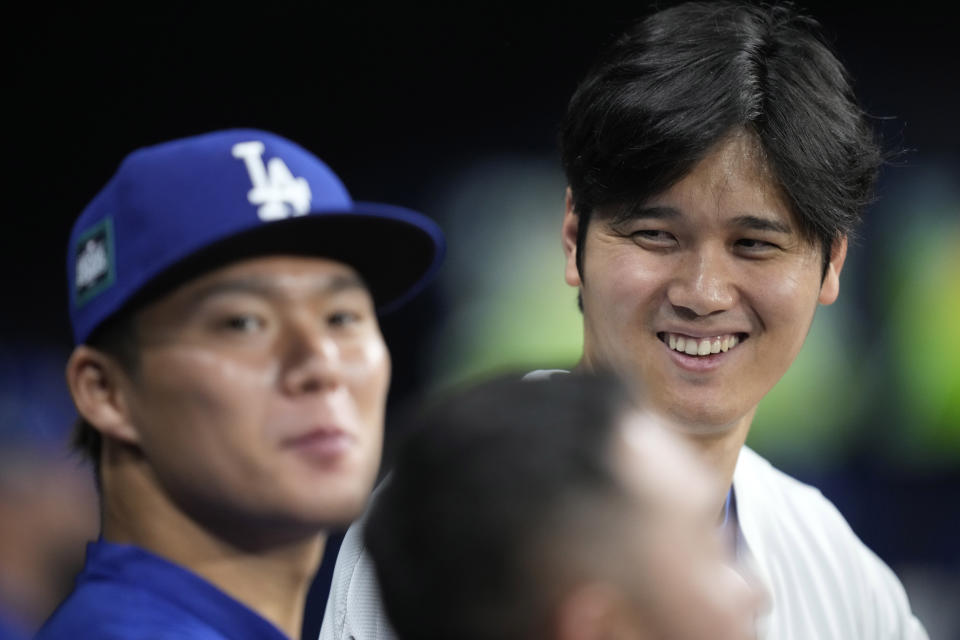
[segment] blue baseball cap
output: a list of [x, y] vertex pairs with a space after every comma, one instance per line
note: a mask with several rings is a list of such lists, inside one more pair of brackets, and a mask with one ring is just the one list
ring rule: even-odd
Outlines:
[[212, 132], [138, 149], [125, 157], [114, 176], [86, 207], [73, 226], [69, 242], [67, 266], [70, 314], [75, 342], [83, 343], [104, 321], [128, 304], [232, 261], [256, 255], [290, 253], [327, 257], [352, 265], [365, 280], [381, 314], [397, 308], [421, 290], [438, 270], [445, 251], [444, 235], [434, 221], [415, 211], [386, 204], [354, 202], [337, 175], [320, 159], [293, 142], [265, 130], [237, 129]]

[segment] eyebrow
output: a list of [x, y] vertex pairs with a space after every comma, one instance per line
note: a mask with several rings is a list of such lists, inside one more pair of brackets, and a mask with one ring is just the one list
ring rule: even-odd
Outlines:
[[[622, 208], [612, 216], [611, 222], [615, 225], [622, 224], [629, 221], [646, 219], [669, 220], [677, 219], [683, 216], [677, 208], [666, 206], [627, 206]], [[746, 214], [733, 217], [728, 222], [728, 226], [744, 228], [756, 231], [765, 231], [786, 234], [793, 234], [793, 228], [788, 224], [778, 219], [763, 216]]]
[[675, 219], [681, 217], [679, 210], [675, 208], [666, 206], [657, 206], [629, 205], [620, 208], [612, 217], [611, 222], [615, 225], [638, 219]]
[[779, 220], [770, 218], [751, 215], [743, 215], [735, 217], [731, 221], [731, 225], [758, 231], [768, 231], [786, 234], [792, 234], [794, 229], [788, 224]]
[[[200, 289], [191, 298], [193, 303], [221, 295], [236, 294], [251, 294], [269, 298], [283, 298], [282, 289], [275, 284], [272, 278], [267, 278], [256, 276], [243, 276], [213, 283]], [[367, 290], [366, 285], [359, 276], [351, 274], [339, 274], [329, 278], [324, 278], [313, 287], [314, 294], [329, 295], [351, 290]]]

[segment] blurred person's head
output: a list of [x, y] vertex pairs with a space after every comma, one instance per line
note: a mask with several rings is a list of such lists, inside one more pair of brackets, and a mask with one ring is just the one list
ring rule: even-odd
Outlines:
[[543, 380], [498, 379], [453, 394], [414, 417], [409, 438], [403, 443], [385, 485], [372, 506], [364, 527], [365, 542], [374, 562], [386, 611], [401, 638], [485, 640], [519, 638], [639, 638], [720, 639], [749, 637], [759, 595], [731, 568], [718, 526], [711, 479], [679, 440], [636, 409], [613, 378], [572, 375]]
[[23, 439], [5, 439], [0, 437], [0, 525], [0, 630], [4, 623], [21, 626], [27, 638], [72, 589], [73, 580], [83, 563], [83, 543], [96, 535], [97, 527], [95, 491], [87, 473], [59, 451], [51, 451], [49, 446]]
[[76, 440], [98, 467], [105, 524], [135, 530], [156, 518], [169, 520], [165, 535], [195, 526], [248, 547], [301, 537], [348, 522], [362, 511], [379, 466], [384, 412], [390, 375], [390, 358], [379, 328], [378, 312], [400, 304], [416, 292], [435, 269], [443, 249], [438, 228], [418, 213], [387, 205], [355, 203], [330, 167], [298, 145], [266, 131], [228, 130], [165, 143], [132, 152], [74, 225], [68, 261], [71, 317], [76, 345], [67, 367], [67, 379], [81, 419]]
[[563, 231], [567, 282], [579, 290], [584, 319], [584, 364], [611, 368], [644, 387], [652, 406], [695, 433], [709, 434], [749, 425], [758, 402], [783, 375], [801, 349], [818, 304], [830, 304], [836, 299], [848, 241], [868, 201], [883, 157], [854, 95], [845, 69], [831, 50], [816, 21], [787, 5], [761, 5], [743, 2], [684, 3], [652, 14], [615, 40], [599, 57], [569, 102], [561, 133], [562, 160], [569, 185]]

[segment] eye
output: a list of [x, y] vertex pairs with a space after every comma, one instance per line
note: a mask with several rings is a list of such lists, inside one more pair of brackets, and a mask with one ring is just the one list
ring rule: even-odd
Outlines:
[[360, 314], [352, 311], [341, 310], [331, 313], [327, 318], [327, 324], [333, 327], [344, 327], [358, 322], [362, 319]]
[[630, 234], [634, 241], [639, 245], [652, 248], [670, 248], [677, 245], [677, 240], [674, 235], [667, 231], [656, 229], [642, 229], [633, 232]]
[[258, 316], [250, 314], [239, 314], [227, 317], [222, 323], [222, 327], [229, 331], [248, 333], [260, 330], [264, 327], [265, 323], [264, 319]]
[[736, 247], [748, 254], [762, 254], [779, 250], [779, 246], [771, 242], [754, 238], [741, 238], [736, 241]]

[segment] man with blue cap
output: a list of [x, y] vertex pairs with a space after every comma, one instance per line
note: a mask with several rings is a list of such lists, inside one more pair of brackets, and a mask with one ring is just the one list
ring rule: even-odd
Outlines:
[[288, 140], [260, 130], [228, 130], [172, 141], [132, 152], [75, 223], [68, 248], [69, 307], [76, 346], [66, 367], [67, 381], [80, 417], [75, 442], [92, 458], [101, 495], [102, 533], [90, 546], [74, 591], [41, 630], [37, 638], [298, 638], [306, 597], [330, 529], [347, 524], [363, 510], [379, 466], [391, 360], [378, 325], [378, 314], [404, 303], [424, 287], [439, 266], [445, 245], [438, 226], [421, 214], [394, 206], [354, 202], [337, 176], [320, 159]]

